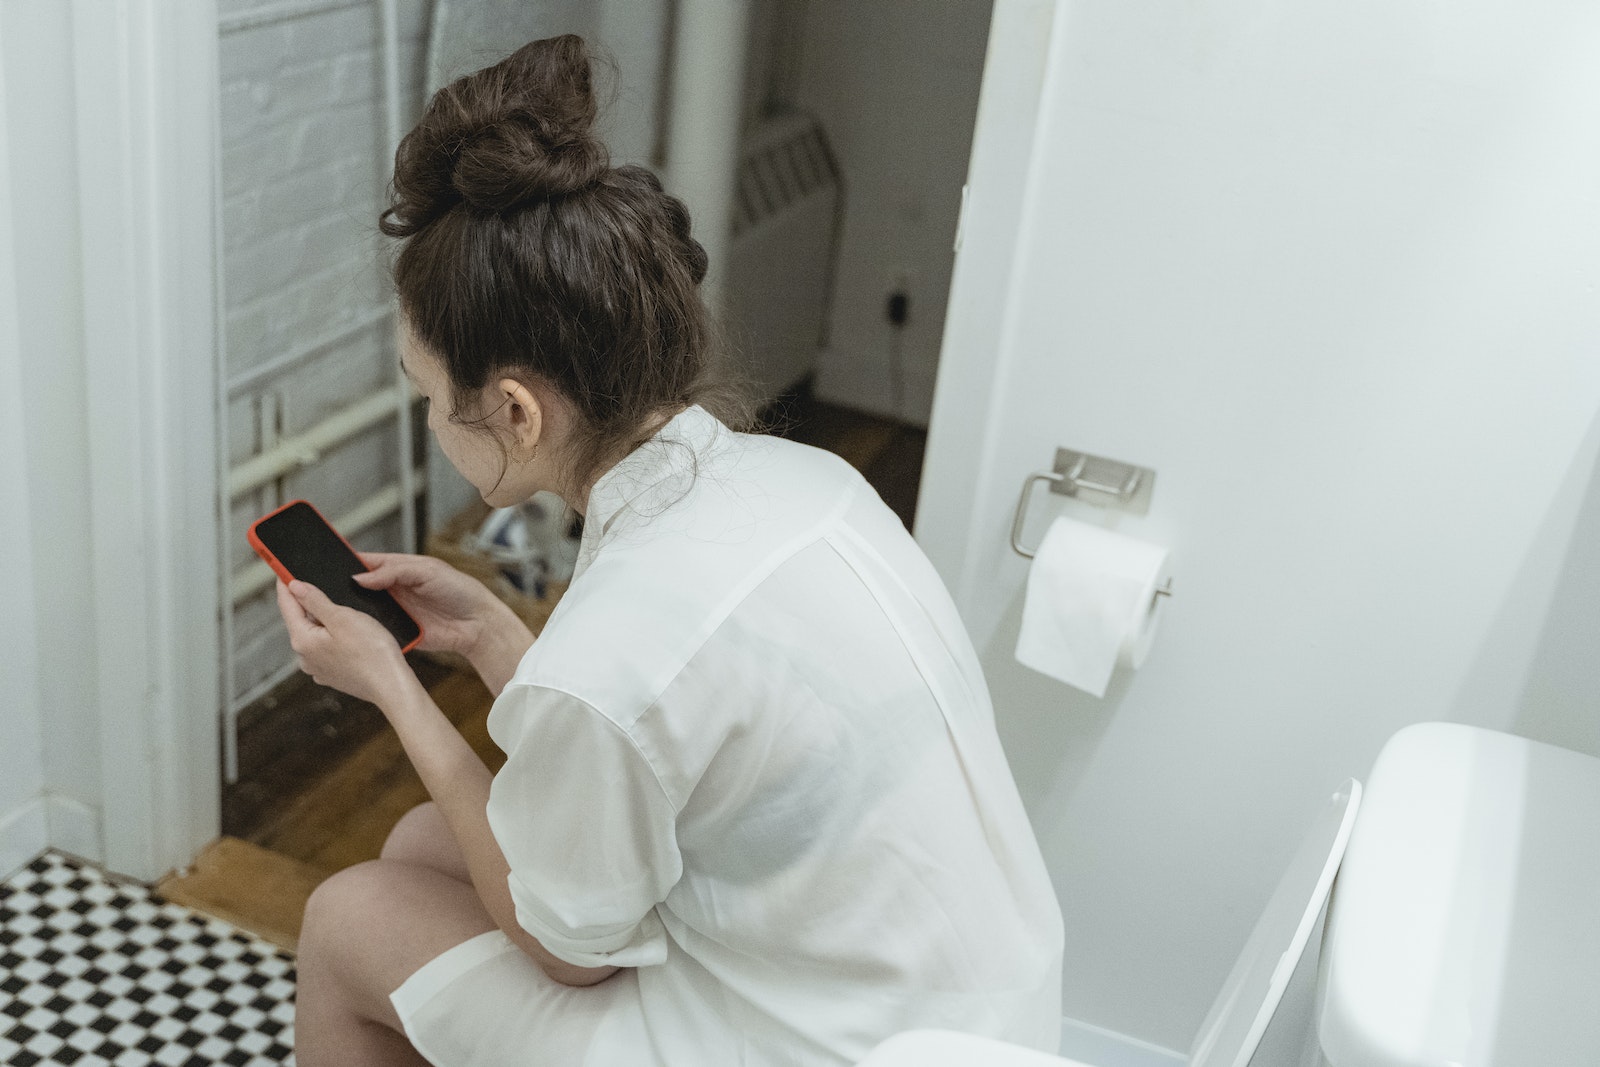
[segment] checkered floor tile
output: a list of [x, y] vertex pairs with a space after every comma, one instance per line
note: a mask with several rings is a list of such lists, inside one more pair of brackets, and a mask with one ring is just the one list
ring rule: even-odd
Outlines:
[[194, 1067], [220, 1064], [247, 1067], [292, 1063], [294, 973], [292, 956], [225, 923], [161, 900], [145, 887], [119, 883], [69, 857], [47, 852], [0, 887], [0, 1065], [28, 1067], [37, 1064], [73, 1064], [83, 1067]]

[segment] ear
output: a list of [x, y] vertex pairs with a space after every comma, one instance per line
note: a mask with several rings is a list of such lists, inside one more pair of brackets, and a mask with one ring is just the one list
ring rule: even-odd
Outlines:
[[531, 454], [543, 436], [545, 409], [537, 395], [524, 383], [512, 377], [504, 377], [495, 384], [505, 398], [505, 426], [510, 433], [519, 451]]

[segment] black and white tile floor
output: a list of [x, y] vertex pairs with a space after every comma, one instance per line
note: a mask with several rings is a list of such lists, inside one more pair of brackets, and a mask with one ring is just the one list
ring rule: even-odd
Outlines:
[[292, 955], [218, 920], [162, 900], [144, 887], [111, 881], [99, 871], [60, 854], [46, 853], [0, 887], [0, 1065], [28, 1067], [38, 1064], [73, 1064], [79, 1067], [197, 1067], [204, 1065], [255, 1067], [292, 1063], [294, 964]]

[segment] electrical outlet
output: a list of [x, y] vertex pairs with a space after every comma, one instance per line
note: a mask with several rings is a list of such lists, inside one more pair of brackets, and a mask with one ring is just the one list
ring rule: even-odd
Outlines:
[[909, 318], [910, 308], [910, 300], [909, 295], [904, 289], [896, 289], [889, 294], [886, 303], [886, 315], [890, 324], [898, 328], [905, 326]]
[[913, 312], [916, 272], [906, 268], [896, 268], [888, 273], [885, 283], [884, 315], [887, 322], [897, 329], [905, 328]]

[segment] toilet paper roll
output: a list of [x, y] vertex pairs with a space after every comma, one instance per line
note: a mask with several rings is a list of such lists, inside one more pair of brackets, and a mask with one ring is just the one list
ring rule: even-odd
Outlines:
[[1030, 569], [1016, 656], [1021, 663], [1098, 697], [1103, 696], [1118, 662], [1137, 669], [1148, 654], [1159, 618], [1161, 598], [1155, 592], [1169, 577], [1167, 549], [1107, 529], [1066, 518], [1056, 518], [1043, 539]]

